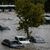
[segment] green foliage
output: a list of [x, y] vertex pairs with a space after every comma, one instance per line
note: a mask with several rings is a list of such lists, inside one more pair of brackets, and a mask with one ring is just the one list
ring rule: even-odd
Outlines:
[[[43, 24], [44, 19], [43, 21], [43, 19], [44, 15], [43, 17], [44, 11], [44, 4], [42, 4], [42, 0], [15, 0], [16, 10], [17, 15], [18, 13], [19, 20], [20, 18], [19, 25], [20, 25], [19, 30], [21, 29], [25, 29], [24, 30], [27, 34], [28, 37], [29, 35], [29, 27], [37, 27], [42, 24]], [[36, 3], [36, 4], [32, 2], [35, 1]]]
[[34, 3], [39, 3], [43, 4], [48, 0], [33, 0]]

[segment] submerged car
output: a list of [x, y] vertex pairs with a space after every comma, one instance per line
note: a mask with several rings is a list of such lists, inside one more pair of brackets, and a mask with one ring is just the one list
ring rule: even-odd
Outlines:
[[48, 46], [48, 42], [46, 42], [46, 40], [39, 36], [32, 36], [31, 39], [31, 41], [30, 41], [32, 45], [30, 46], [34, 46], [36, 49], [41, 50], [41, 49], [44, 50], [43, 48], [47, 48]]
[[4, 27], [0, 25], [0, 31], [9, 30], [11, 29], [7, 27]]
[[21, 42], [15, 41], [9, 41], [8, 39], [4, 39], [6, 40], [3, 40], [1, 44], [10, 48], [21, 48], [25, 46], [20, 43]]
[[35, 37], [31, 36], [30, 38], [30, 42], [35, 43], [45, 43], [45, 40], [42, 38], [38, 36], [33, 36]]
[[30, 44], [29, 38], [28, 40], [25, 36], [15, 36], [15, 39], [21, 43], [24, 44]]

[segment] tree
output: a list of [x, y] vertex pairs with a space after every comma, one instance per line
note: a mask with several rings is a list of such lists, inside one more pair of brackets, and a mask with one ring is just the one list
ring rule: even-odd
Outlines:
[[[17, 27], [20, 29], [18, 30], [24, 29], [24, 30], [27, 34], [28, 39], [30, 36], [29, 27], [37, 27], [42, 24], [43, 24], [44, 20], [43, 16], [44, 18], [43, 13], [44, 15], [44, 3], [38, 2], [37, 1], [41, 1], [43, 0], [39, 0], [35, 1], [37, 0], [15, 0], [16, 12], [18, 15], [17, 15], [19, 18], [20, 19], [19, 24], [21, 26]], [[34, 1], [34, 2], [33, 3], [33, 1]]]
[[43, 4], [48, 0], [33, 0], [34, 3], [39, 3]]

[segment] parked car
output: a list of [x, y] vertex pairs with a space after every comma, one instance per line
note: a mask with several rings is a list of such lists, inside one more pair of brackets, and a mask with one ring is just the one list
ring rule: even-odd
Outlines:
[[29, 38], [28, 40], [25, 36], [15, 36], [15, 39], [21, 43], [24, 44], [30, 44]]
[[7, 27], [3, 27], [1, 24], [0, 26], [0, 31], [9, 30], [11, 29]]
[[45, 18], [44, 16], [45, 22], [45, 24], [50, 24], [50, 13], [46, 13], [44, 14]]
[[31, 36], [29, 41], [33, 43], [45, 43], [45, 40], [42, 38], [38, 36], [33, 36], [35, 37]]
[[31, 39], [30, 43], [31, 41], [31, 47], [33, 47], [33, 45], [36, 49], [41, 50], [42, 49], [43, 50], [48, 47], [48, 42], [45, 41], [42, 37], [38, 36], [32, 36]]
[[21, 48], [25, 46], [20, 43], [21, 42], [15, 41], [11, 41], [7, 39], [4, 39], [1, 44], [10, 48]]

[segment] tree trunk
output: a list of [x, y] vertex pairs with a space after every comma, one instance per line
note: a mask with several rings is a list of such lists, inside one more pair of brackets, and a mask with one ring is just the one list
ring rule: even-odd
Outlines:
[[28, 40], [30, 37], [29, 30], [27, 26], [26, 31]]
[[24, 27], [26, 34], [27, 32], [27, 37], [29, 40], [30, 36], [29, 31], [29, 27], [27, 23], [29, 22], [26, 20], [26, 17], [25, 19], [25, 29]]

